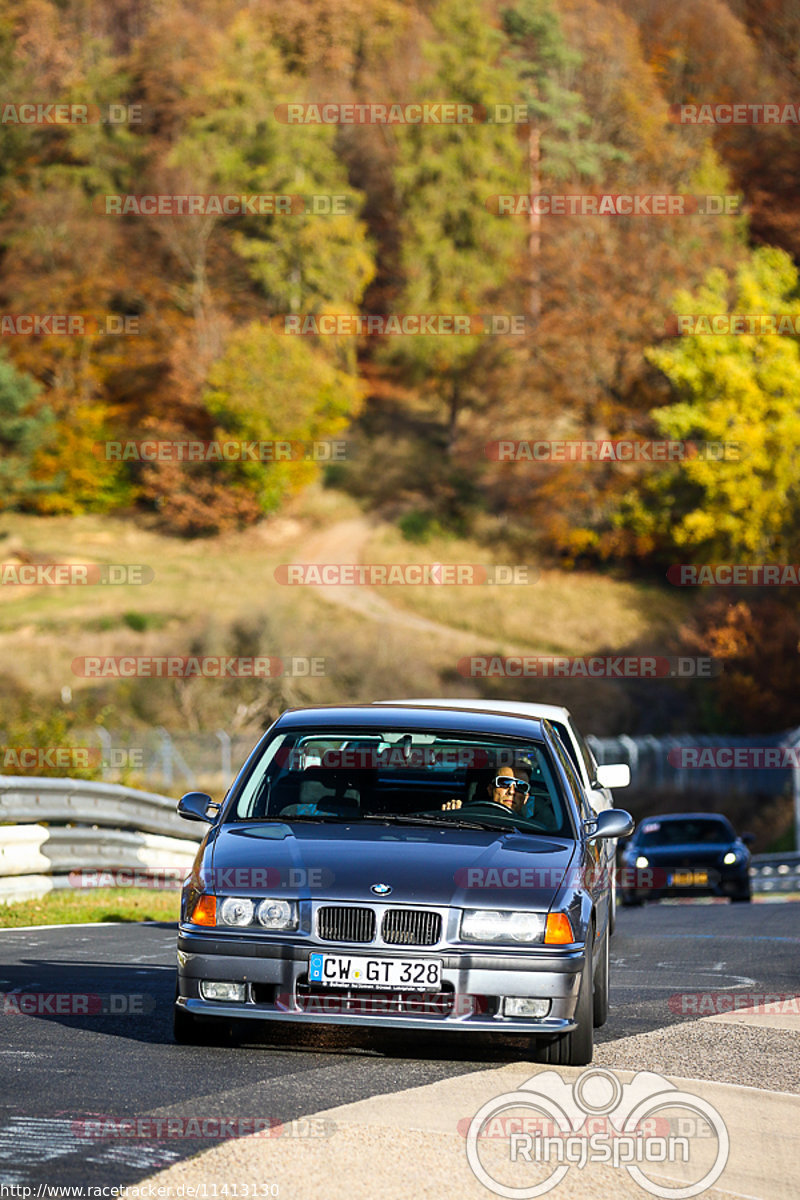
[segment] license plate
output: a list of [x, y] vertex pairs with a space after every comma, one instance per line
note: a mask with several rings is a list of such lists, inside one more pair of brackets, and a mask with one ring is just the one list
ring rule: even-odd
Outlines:
[[385, 988], [402, 990], [441, 991], [441, 961], [434, 959], [402, 959], [374, 957], [335, 955], [324, 953], [312, 953], [309, 958], [309, 981], [326, 986], [342, 986], [370, 988]]
[[694, 871], [684, 870], [682, 871], [675, 871], [670, 878], [670, 884], [676, 886], [681, 886], [704, 885], [708, 883], [708, 871]]

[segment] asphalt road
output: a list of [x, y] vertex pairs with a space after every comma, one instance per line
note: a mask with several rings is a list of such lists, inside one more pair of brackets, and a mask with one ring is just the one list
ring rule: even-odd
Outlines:
[[[520, 1040], [375, 1033], [371, 1031], [267, 1026], [240, 1047], [177, 1047], [170, 1036], [175, 950], [175, 926], [153, 924], [0, 931], [0, 992], [40, 993], [32, 1013], [0, 1012], [0, 1184], [105, 1185], [133, 1183], [214, 1143], [193, 1136], [154, 1138], [150, 1124], [142, 1136], [108, 1136], [122, 1122], [138, 1118], [225, 1119], [229, 1121], [271, 1120], [285, 1124], [321, 1110], [530, 1057]], [[612, 949], [611, 1017], [596, 1035], [597, 1045], [694, 1021], [692, 997], [760, 992], [800, 993], [798, 904], [743, 905], [685, 903], [620, 911]], [[59, 1013], [59, 1003], [80, 1011]]]

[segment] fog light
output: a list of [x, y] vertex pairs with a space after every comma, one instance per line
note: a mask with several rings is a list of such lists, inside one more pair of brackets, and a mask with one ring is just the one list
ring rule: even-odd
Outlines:
[[547, 1016], [551, 1007], [551, 1001], [547, 999], [539, 999], [523, 997], [505, 997], [503, 1004], [503, 1015], [509, 1017], [532, 1017], [539, 1018]]
[[246, 998], [246, 984], [237, 982], [202, 981], [200, 985], [201, 997], [207, 1000], [222, 1001], [244, 1002]]

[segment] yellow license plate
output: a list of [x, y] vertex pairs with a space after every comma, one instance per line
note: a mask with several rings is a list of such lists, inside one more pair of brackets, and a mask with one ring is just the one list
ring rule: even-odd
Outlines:
[[681, 886], [704, 885], [708, 883], [708, 875], [707, 871], [694, 871], [685, 870], [674, 872], [671, 879], [672, 886]]

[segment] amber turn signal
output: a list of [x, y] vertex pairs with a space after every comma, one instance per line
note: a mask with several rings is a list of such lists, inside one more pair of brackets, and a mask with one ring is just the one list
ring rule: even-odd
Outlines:
[[570, 944], [575, 941], [573, 930], [569, 918], [565, 913], [557, 912], [550, 912], [547, 917], [544, 940], [545, 944], [557, 945]]
[[211, 895], [201, 895], [196, 903], [191, 916], [192, 923], [207, 926], [216, 926], [216, 897]]

